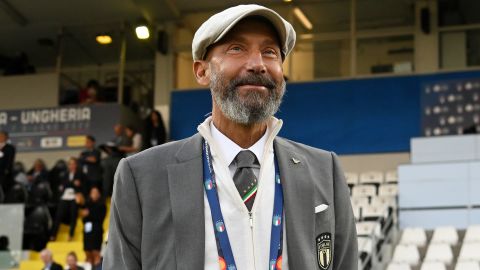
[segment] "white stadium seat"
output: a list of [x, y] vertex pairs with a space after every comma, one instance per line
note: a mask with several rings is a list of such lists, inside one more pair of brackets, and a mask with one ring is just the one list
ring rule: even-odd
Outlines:
[[425, 246], [427, 242], [427, 238], [425, 230], [421, 228], [406, 228], [403, 232], [400, 242], [401, 244], [408, 245], [414, 245], [419, 247], [423, 247]]
[[458, 234], [456, 228], [452, 226], [447, 226], [445, 227], [439, 227], [435, 229], [431, 242], [436, 244], [441, 243], [445, 243], [451, 245], [456, 245], [458, 242]]
[[365, 172], [360, 174], [359, 184], [366, 183], [371, 183], [380, 184], [384, 182], [383, 180], [384, 180], [383, 172], [379, 171], [368, 171], [370, 172]]
[[373, 251], [374, 247], [373, 240], [369, 237], [357, 237], [358, 244], [358, 248], [359, 252], [365, 252], [369, 254], [371, 254]]
[[409, 264], [401, 263], [389, 263], [389, 264], [386, 270], [411, 270], [411, 268]]
[[398, 193], [398, 185], [396, 184], [391, 183], [389, 184], [382, 184], [379, 186], [378, 193], [379, 196], [396, 196]]
[[398, 175], [397, 170], [393, 170], [391, 171], [387, 171], [385, 174], [385, 182], [388, 183], [394, 183], [398, 181]]
[[443, 263], [439, 262], [424, 262], [421, 267], [420, 270], [447, 270], [446, 266]]
[[476, 243], [476, 242], [480, 243], [480, 225], [470, 225], [469, 227], [468, 225], [466, 232], [463, 242], [466, 243]]
[[354, 185], [358, 184], [358, 174], [353, 172], [346, 172], [345, 175], [346, 180], [347, 184]]
[[463, 262], [458, 262], [456, 265], [455, 270], [480, 270], [480, 264], [477, 262], [470, 261], [467, 261]]
[[379, 238], [381, 237], [381, 225], [379, 222], [371, 221], [364, 221], [356, 223], [357, 235], [360, 236], [368, 236], [368, 237], [373, 235]]
[[370, 205], [380, 206], [391, 207], [394, 209], [398, 208], [397, 207], [397, 203], [396, 198], [395, 196], [374, 196], [376, 197], [372, 197], [372, 199]]
[[424, 261], [427, 262], [440, 262], [447, 265], [451, 265], [453, 261], [454, 256], [451, 248], [449, 244], [430, 244], [427, 251]]
[[370, 205], [369, 201], [369, 197], [367, 196], [358, 196], [356, 197], [352, 197], [350, 198], [352, 205], [361, 206], [359, 207], [364, 207]]
[[478, 243], [464, 243], [462, 246], [459, 256], [458, 261], [473, 261], [480, 262], [480, 242]]
[[363, 208], [362, 209], [362, 219], [367, 219], [371, 220], [372, 219], [383, 218], [387, 218], [388, 216], [388, 207], [385, 206], [371, 205]]
[[411, 266], [416, 266], [419, 264], [420, 260], [420, 254], [416, 245], [397, 245], [394, 252], [392, 260], [393, 263], [403, 263], [408, 264]]
[[359, 197], [372, 196], [376, 196], [377, 194], [377, 189], [375, 185], [369, 184], [365, 184], [361, 185], [358, 185], [353, 187], [352, 190], [352, 197]]

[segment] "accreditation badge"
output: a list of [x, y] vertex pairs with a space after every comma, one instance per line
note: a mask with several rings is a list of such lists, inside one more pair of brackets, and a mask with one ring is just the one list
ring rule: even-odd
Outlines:
[[323, 233], [316, 237], [317, 257], [317, 262], [319, 267], [323, 270], [327, 270], [329, 267], [332, 261], [332, 248], [331, 237], [331, 233]]

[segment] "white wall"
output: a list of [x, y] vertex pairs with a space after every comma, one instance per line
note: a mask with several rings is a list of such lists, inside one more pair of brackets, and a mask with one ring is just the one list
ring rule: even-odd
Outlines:
[[54, 73], [50, 73], [48, 74], [44, 74], [24, 75], [0, 77], [0, 109], [4, 110], [13, 109], [47, 107], [58, 106], [59, 79], [58, 75]]
[[397, 41], [390, 41], [384, 38], [381, 39], [377, 38], [375, 39], [364, 39], [358, 40], [357, 59], [357, 74], [362, 75], [371, 74], [371, 67], [377, 65], [385, 65], [403, 62], [411, 62], [413, 65], [413, 53], [399, 53], [393, 54], [389, 53], [390, 50], [410, 48], [413, 48], [413, 40]]
[[441, 62], [442, 68], [446, 69], [463, 68], [467, 68], [467, 35], [465, 31], [459, 32], [445, 32], [440, 35], [441, 41]]

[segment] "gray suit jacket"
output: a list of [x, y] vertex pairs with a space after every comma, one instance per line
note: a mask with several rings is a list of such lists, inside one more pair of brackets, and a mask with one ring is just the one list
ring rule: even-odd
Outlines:
[[[115, 177], [115, 186], [112, 198], [108, 244], [103, 263], [104, 270], [126, 269], [131, 270], [143, 269], [150, 270], [203, 270], [205, 250], [204, 193], [202, 167], [202, 137], [197, 134], [192, 137], [152, 148], [122, 160], [118, 167]], [[349, 192], [337, 159], [334, 154], [277, 137], [274, 142], [275, 154], [278, 160], [283, 183], [289, 268], [293, 270], [323, 270], [327, 269], [346, 270], [358, 269], [357, 244], [355, 223], [349, 197]], [[321, 204], [330, 205], [327, 209], [316, 214], [313, 208]], [[330, 241], [320, 243], [316, 238], [330, 234]], [[319, 253], [327, 250], [327, 255]], [[329, 260], [333, 255], [333, 261]]]

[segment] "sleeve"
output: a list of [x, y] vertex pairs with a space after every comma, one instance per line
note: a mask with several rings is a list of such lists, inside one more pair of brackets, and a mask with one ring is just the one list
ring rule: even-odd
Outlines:
[[142, 269], [141, 263], [142, 219], [140, 203], [134, 176], [127, 159], [122, 159], [119, 164], [114, 179], [114, 189], [112, 197], [110, 215], [110, 221], [108, 235], [108, 241], [104, 257], [103, 266], [103, 270], [136, 270]]
[[14, 173], [13, 172], [13, 168], [15, 159], [16, 151], [15, 147], [11, 146], [10, 154], [8, 156], [7, 166], [6, 167], [8, 171], [7, 173], [10, 174]]
[[334, 245], [333, 270], [354, 270], [358, 269], [358, 247], [355, 221], [351, 204], [348, 187], [345, 178], [344, 173], [340, 166], [338, 157], [332, 152], [335, 204], [335, 241]]

